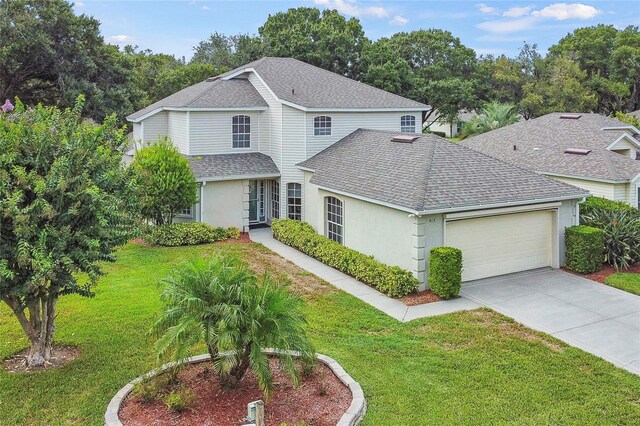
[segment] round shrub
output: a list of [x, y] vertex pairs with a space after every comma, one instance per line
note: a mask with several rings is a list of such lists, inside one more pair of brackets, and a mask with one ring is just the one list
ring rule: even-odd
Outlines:
[[571, 270], [580, 273], [586, 274], [596, 272], [602, 269], [604, 258], [604, 231], [597, 228], [582, 225], [565, 228], [565, 235], [566, 257], [566, 267]]
[[462, 254], [461, 250], [451, 247], [436, 247], [430, 250], [429, 273], [429, 285], [432, 291], [438, 296], [445, 299], [449, 299], [458, 296], [460, 291], [462, 279]]

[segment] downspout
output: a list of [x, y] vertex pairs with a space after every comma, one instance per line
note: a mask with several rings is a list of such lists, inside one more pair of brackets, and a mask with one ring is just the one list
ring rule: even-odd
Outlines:
[[200, 201], [199, 199], [200, 207], [200, 222], [203, 222], [203, 189], [206, 184], [206, 180], [205, 182], [204, 180], [200, 186]]
[[580, 204], [582, 204], [586, 201], [586, 197], [583, 197], [581, 200], [576, 203], [576, 225], [580, 225]]

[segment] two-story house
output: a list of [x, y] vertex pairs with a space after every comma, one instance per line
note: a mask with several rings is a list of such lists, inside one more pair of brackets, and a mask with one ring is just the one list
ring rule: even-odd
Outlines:
[[462, 249], [466, 280], [548, 266], [559, 267], [564, 261], [564, 228], [578, 223], [577, 203], [589, 193], [492, 158], [433, 135], [420, 134], [423, 115], [430, 107], [293, 59], [285, 58], [264, 58], [185, 89], [129, 116], [135, 140], [151, 143], [167, 135], [187, 158], [199, 183], [199, 203], [187, 211], [184, 218], [221, 226], [234, 226], [246, 231], [253, 225], [268, 224], [276, 217], [307, 221], [318, 232], [339, 243], [412, 272], [425, 287], [427, 280], [429, 248], [448, 244]]
[[246, 231], [250, 225], [268, 223], [274, 218], [302, 219], [304, 212], [302, 198], [303, 172], [295, 166], [359, 128], [365, 128], [405, 132], [419, 132], [423, 111], [428, 110], [428, 106], [372, 87], [294, 59], [266, 57], [182, 90], [127, 117], [133, 125], [133, 139], [151, 143], [166, 135], [189, 160], [200, 186], [200, 203], [187, 213], [194, 219], [222, 226], [234, 226]]

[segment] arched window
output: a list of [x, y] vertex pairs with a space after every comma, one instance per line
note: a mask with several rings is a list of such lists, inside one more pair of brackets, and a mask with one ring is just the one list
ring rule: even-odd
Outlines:
[[232, 118], [232, 134], [233, 148], [250, 148], [250, 117], [245, 115], [237, 115]]
[[314, 118], [314, 136], [327, 136], [331, 135], [331, 117], [327, 116], [318, 116]]
[[343, 244], [343, 202], [334, 197], [326, 197], [326, 236], [333, 241]]
[[301, 213], [302, 215], [302, 207], [301, 184], [297, 183], [287, 183], [287, 218], [297, 220], [302, 220]]
[[416, 131], [416, 117], [413, 115], [405, 115], [401, 117], [401, 132], [406, 132], [415, 133]]

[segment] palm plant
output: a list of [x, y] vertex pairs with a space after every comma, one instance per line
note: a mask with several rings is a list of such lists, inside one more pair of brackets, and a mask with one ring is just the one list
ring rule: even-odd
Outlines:
[[286, 285], [275, 281], [266, 273], [259, 281], [237, 257], [216, 255], [207, 261], [192, 261], [181, 265], [168, 277], [161, 282], [163, 288], [161, 299], [165, 306], [161, 316], [152, 328], [152, 333], [158, 336], [155, 346], [158, 356], [162, 358], [171, 355], [179, 360], [187, 356], [201, 343], [205, 344], [222, 385], [236, 387], [249, 368], [253, 370], [264, 393], [268, 397], [273, 389], [272, 376], [268, 357], [263, 351], [266, 347], [282, 351], [277, 357], [284, 370], [291, 376], [296, 385], [300, 380], [292, 356], [287, 351], [298, 352], [303, 359], [312, 361], [314, 353], [304, 331], [305, 318], [302, 312], [303, 301], [290, 293]]
[[632, 211], [614, 211], [598, 208], [592, 208], [589, 213], [581, 216], [581, 223], [585, 225], [603, 229], [605, 237], [605, 244], [604, 251], [606, 261], [618, 270], [622, 268], [627, 269], [632, 265], [640, 261], [640, 216], [636, 213]]
[[515, 123], [519, 120], [519, 116], [516, 106], [512, 105], [495, 102], [491, 102], [482, 109], [479, 114], [464, 124], [459, 135], [461, 139], [480, 134]]

